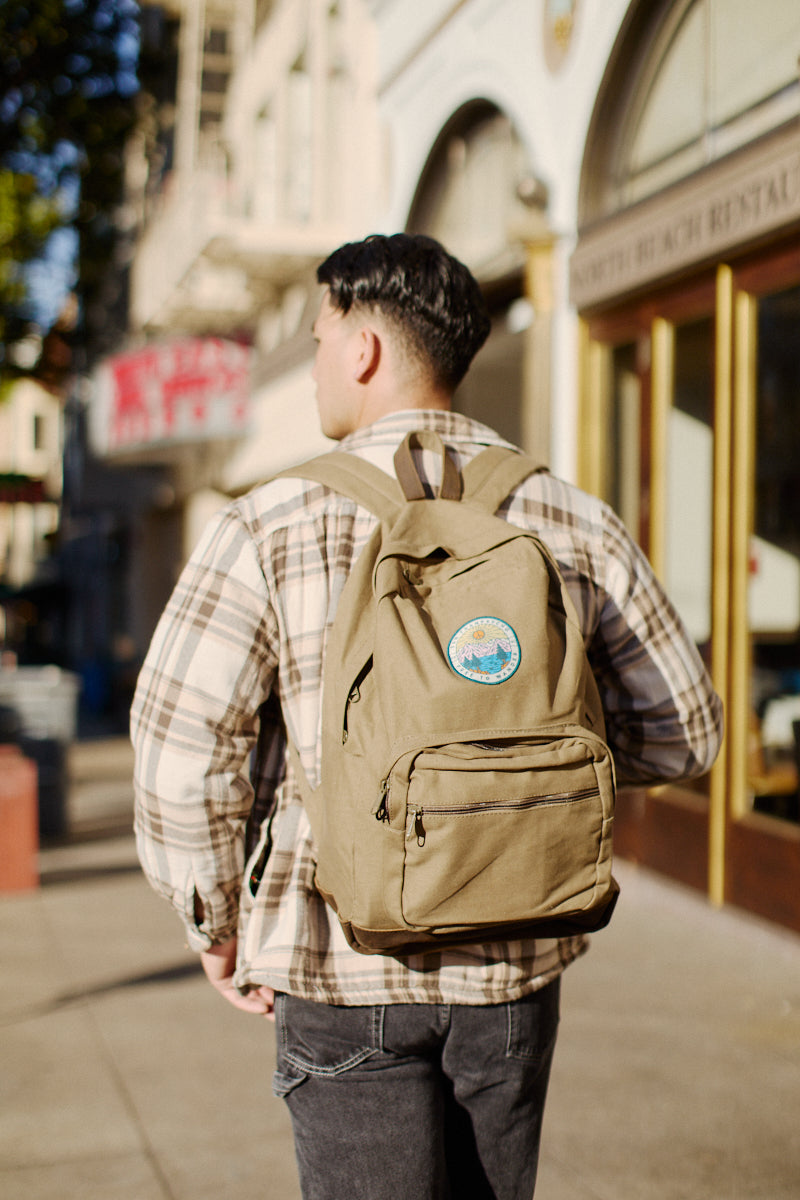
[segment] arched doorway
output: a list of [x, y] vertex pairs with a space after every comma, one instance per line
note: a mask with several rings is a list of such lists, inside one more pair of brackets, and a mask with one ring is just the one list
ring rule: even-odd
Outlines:
[[[489, 101], [478, 99], [461, 108], [445, 126], [431, 151], [421, 177], [407, 222], [407, 230], [434, 236], [472, 269], [482, 286], [492, 317], [492, 333], [454, 399], [456, 409], [497, 429], [504, 436], [545, 461], [549, 456], [549, 416], [550, 308], [546, 277], [549, 270], [550, 241], [545, 213], [548, 194], [531, 170], [527, 152], [511, 120]], [[531, 262], [541, 264], [538, 278]]]

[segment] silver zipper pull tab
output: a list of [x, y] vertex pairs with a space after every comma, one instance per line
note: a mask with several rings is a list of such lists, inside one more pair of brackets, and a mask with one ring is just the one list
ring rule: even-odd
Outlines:
[[421, 847], [425, 845], [426, 835], [422, 819], [423, 813], [422, 809], [416, 808], [410, 808], [408, 811], [408, 817], [406, 833], [407, 839], [416, 838], [417, 844]]

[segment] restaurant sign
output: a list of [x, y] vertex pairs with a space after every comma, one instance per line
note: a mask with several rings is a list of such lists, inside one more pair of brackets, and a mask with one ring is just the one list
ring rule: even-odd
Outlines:
[[706, 261], [715, 261], [760, 239], [792, 227], [800, 221], [800, 146], [795, 129], [788, 135], [782, 133], [721, 161], [670, 189], [604, 221], [581, 235], [570, 263], [570, 298], [579, 310], [606, 303]]
[[98, 453], [105, 455], [242, 435], [249, 429], [252, 349], [221, 338], [183, 338], [108, 357], [95, 374], [90, 423], [93, 446]]

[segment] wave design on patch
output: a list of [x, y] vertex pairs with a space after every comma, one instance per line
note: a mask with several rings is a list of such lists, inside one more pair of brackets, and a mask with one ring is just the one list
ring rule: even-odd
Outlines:
[[476, 617], [460, 627], [452, 637], [447, 648], [448, 659], [454, 671], [466, 679], [484, 684], [497, 685], [509, 679], [518, 669], [521, 658], [521, 649], [516, 633], [508, 623], [495, 616]]

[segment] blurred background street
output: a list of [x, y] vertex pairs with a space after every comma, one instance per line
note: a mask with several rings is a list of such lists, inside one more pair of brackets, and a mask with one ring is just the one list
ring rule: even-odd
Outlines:
[[270, 475], [330, 446], [319, 432], [311, 374], [317, 264], [343, 242], [397, 229], [436, 236], [476, 274], [492, 317], [492, 332], [453, 401], [455, 409], [492, 426], [554, 472], [608, 502], [644, 549], [702, 654], [725, 706], [727, 741], [711, 773], [688, 786], [657, 787], [620, 796], [614, 829], [624, 896], [612, 926], [569, 972], [538, 1195], [545, 1200], [793, 1200], [800, 1194], [800, 958], [800, 6], [793, 0], [212, 0], [4, 0], [0, 4], [0, 922], [3, 936], [0, 1194], [15, 1198], [297, 1196], [287, 1117], [270, 1095], [271, 1034], [224, 1006], [201, 979], [174, 917], [147, 889], [133, 857], [127, 716], [139, 667], [179, 572], [211, 514]]

